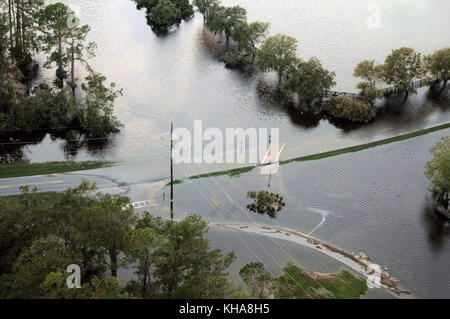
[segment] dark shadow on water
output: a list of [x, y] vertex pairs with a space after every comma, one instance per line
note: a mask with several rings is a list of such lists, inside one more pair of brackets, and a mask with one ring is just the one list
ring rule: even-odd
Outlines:
[[426, 227], [427, 233], [427, 238], [431, 248], [438, 252], [442, 249], [446, 239], [450, 234], [450, 224], [449, 220], [439, 214], [435, 211], [435, 207], [434, 203], [436, 195], [427, 195], [425, 201], [422, 215], [421, 219]]
[[40, 131], [28, 133], [27, 132], [13, 133], [4, 133], [0, 135], [0, 164], [23, 163], [28, 163], [30, 159], [26, 156], [25, 152], [29, 144], [30, 145], [36, 145], [41, 143], [46, 136], [46, 132]]

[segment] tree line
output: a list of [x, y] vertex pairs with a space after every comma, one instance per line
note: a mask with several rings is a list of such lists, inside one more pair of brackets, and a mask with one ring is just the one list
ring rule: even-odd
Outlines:
[[[68, 189], [62, 193], [41, 193], [24, 186], [20, 196], [0, 197], [0, 298], [167, 298], [188, 298], [192, 299], [225, 298], [358, 298], [367, 288], [363, 279], [346, 272], [336, 275], [333, 280], [321, 282], [330, 290], [326, 295], [320, 295], [317, 282], [313, 280], [314, 273], [305, 273], [295, 264], [287, 264], [280, 277], [273, 277], [262, 263], [251, 263], [241, 269], [240, 275], [247, 289], [235, 283], [226, 271], [236, 258], [235, 254], [212, 249], [205, 235], [209, 229], [207, 223], [198, 216], [190, 215], [178, 223], [156, 217], [148, 213], [137, 214], [126, 196], [106, 194], [99, 192], [94, 184], [84, 181], [77, 187]], [[80, 267], [81, 289], [69, 289], [66, 284], [68, 276], [67, 267], [74, 264]], [[118, 277], [119, 268], [132, 268], [136, 279], [123, 283]]]
[[[75, 14], [67, 5], [58, 2], [47, 6], [43, 0], [0, 0], [0, 10], [0, 133], [7, 133], [19, 131], [47, 130], [57, 136], [63, 137], [69, 132], [68, 128], [75, 128], [78, 133], [90, 137], [103, 137], [111, 133], [118, 133], [121, 124], [113, 115], [114, 101], [122, 94], [121, 90], [116, 90], [115, 84], [105, 85], [106, 77], [92, 69], [88, 62], [89, 58], [95, 55], [96, 43], [86, 41], [90, 29], [89, 25], [81, 25]], [[36, 87], [31, 87], [30, 80], [35, 77], [38, 66], [34, 61], [34, 55], [45, 53], [46, 59], [43, 65], [46, 69], [56, 67], [56, 80], [53, 86], [43, 83]], [[78, 84], [77, 71], [80, 66], [84, 67], [88, 74], [81, 83], [81, 93], [77, 93]]]
[[[218, 0], [194, 0], [194, 4], [203, 16], [206, 28], [215, 35], [222, 35], [226, 37], [227, 50], [221, 56], [222, 61], [228, 66], [235, 67], [244, 62], [246, 58], [250, 56], [249, 62], [255, 63], [260, 72], [276, 72], [278, 77], [278, 86], [283, 90], [296, 93], [303, 104], [310, 106], [317, 99], [323, 112], [334, 117], [341, 118], [354, 122], [367, 122], [373, 119], [376, 114], [373, 107], [374, 99], [383, 97], [383, 85], [393, 85], [399, 93], [405, 93], [405, 100], [409, 93], [416, 93], [416, 89], [411, 84], [414, 80], [426, 78], [433, 87], [443, 82], [443, 90], [450, 76], [450, 48], [445, 48], [437, 51], [433, 54], [424, 57], [410, 48], [405, 47], [392, 51], [383, 64], [377, 65], [374, 60], [364, 60], [357, 65], [354, 71], [354, 76], [363, 79], [357, 86], [360, 91], [360, 96], [356, 99], [345, 96], [333, 97], [321, 104], [324, 92], [336, 85], [334, 81], [335, 73], [327, 70], [323, 67], [319, 59], [314, 57], [305, 62], [297, 54], [297, 39], [283, 34], [277, 34], [268, 38], [269, 24], [259, 21], [248, 23], [245, 9], [239, 6], [229, 7], [223, 7]], [[233, 49], [229, 47], [230, 38], [237, 44]]]

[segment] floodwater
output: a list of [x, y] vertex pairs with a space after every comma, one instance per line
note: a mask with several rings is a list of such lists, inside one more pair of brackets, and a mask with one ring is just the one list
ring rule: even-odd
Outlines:
[[[356, 254], [363, 252], [380, 265], [387, 266], [391, 273], [404, 286], [420, 296], [428, 298], [448, 298], [450, 294], [450, 223], [434, 213], [434, 198], [428, 190], [429, 183], [423, 173], [426, 162], [432, 157], [428, 151], [441, 137], [450, 135], [450, 128], [423, 136], [358, 152], [316, 161], [291, 163], [281, 166], [279, 172], [273, 176], [261, 175], [257, 169], [236, 178], [223, 176], [194, 180], [175, 186], [175, 218], [181, 218], [187, 214], [197, 213], [210, 222], [227, 223], [253, 223], [292, 229], [326, 241], [335, 246]], [[250, 212], [246, 207], [251, 201], [245, 197], [248, 191], [257, 191], [266, 189], [281, 194], [287, 204], [274, 218]], [[162, 208], [161, 215], [167, 217], [168, 202], [162, 202], [162, 192], [169, 193], [166, 187], [156, 197]], [[220, 203], [218, 208], [213, 202]]]
[[[49, 136], [33, 137], [18, 141], [24, 147], [13, 149], [33, 162], [65, 160], [107, 159], [126, 162], [131, 169], [123, 175], [140, 175], [151, 170], [154, 178], [167, 177], [167, 138], [171, 118], [177, 127], [192, 129], [194, 120], [201, 119], [204, 127], [229, 128], [280, 128], [280, 141], [287, 143], [281, 160], [364, 143], [443, 123], [450, 122], [449, 104], [433, 102], [427, 89], [422, 89], [402, 104], [401, 97], [389, 99], [379, 104], [379, 114], [374, 122], [359, 128], [345, 129], [260, 93], [259, 87], [274, 80], [273, 74], [262, 75], [227, 69], [210, 52], [205, 44], [202, 18], [198, 15], [174, 28], [166, 35], [158, 36], [147, 26], [144, 11], [136, 11], [135, 2], [128, 0], [62, 0], [74, 8], [83, 23], [88, 23], [92, 29], [89, 38], [98, 44], [97, 56], [90, 61], [93, 68], [102, 73], [124, 90], [124, 96], [118, 100], [115, 112], [124, 126], [121, 133], [112, 137], [100, 148], [96, 143], [77, 149], [69, 149], [62, 140], [52, 141]], [[285, 196], [287, 205], [276, 219], [246, 212], [246, 191], [266, 188], [269, 182], [268, 177], [252, 172], [236, 180], [223, 177], [203, 180], [176, 186], [177, 213], [192, 212], [200, 214], [209, 220], [255, 222], [292, 228], [329, 242], [350, 252], [364, 252], [380, 264], [388, 267], [404, 286], [424, 297], [450, 297], [450, 254], [449, 225], [433, 214], [433, 199], [427, 190], [428, 183], [423, 174], [424, 165], [429, 158], [428, 150], [440, 136], [449, 135], [449, 129], [417, 138], [360, 152], [314, 162], [294, 163], [283, 166], [278, 175], [272, 176], [269, 188]], [[336, 72], [337, 90], [354, 91], [357, 80], [352, 76], [354, 66], [362, 59], [375, 59], [381, 63], [394, 47], [409, 46], [425, 54], [449, 45], [448, 38], [450, 2], [445, 0], [369, 0], [279, 0], [224, 0], [225, 5], [239, 4], [248, 9], [249, 20], [262, 20], [272, 23], [271, 33], [285, 33], [299, 39], [299, 55], [305, 59], [316, 55], [327, 68]], [[198, 167], [184, 167], [185, 172], [176, 170], [177, 178], [217, 170], [217, 164]], [[366, 22], [370, 4], [376, 4], [380, 10], [380, 28], [369, 28]], [[53, 78], [53, 71], [41, 70], [40, 77], [50, 83]], [[223, 204], [218, 210], [211, 202], [213, 196]]]
[[[231, 278], [237, 283], [245, 287], [245, 284], [239, 276], [239, 272], [246, 264], [254, 262], [261, 262], [265, 265], [265, 269], [274, 277], [282, 275], [282, 269], [289, 261], [295, 263], [301, 268], [323, 273], [337, 273], [342, 270], [346, 270], [357, 275], [353, 270], [333, 259], [308, 247], [301, 246], [291, 242], [267, 237], [263, 235], [253, 234], [216, 227], [211, 227], [209, 232], [206, 237], [210, 240], [210, 244], [213, 249], [219, 249], [226, 253], [233, 251], [237, 258], [227, 270]], [[368, 289], [361, 298], [381, 298], [388, 299], [397, 297], [394, 293], [383, 288], [377, 289]], [[118, 272], [118, 277], [125, 281], [135, 280], [134, 270], [131, 267], [127, 269], [121, 268]]]
[[[291, 104], [275, 100], [257, 90], [266, 83], [273, 83], [273, 74], [262, 75], [228, 69], [213, 56], [205, 44], [203, 23], [200, 15], [174, 28], [167, 35], [157, 36], [146, 23], [145, 12], [136, 10], [135, 3], [129, 0], [63, 0], [74, 8], [82, 22], [91, 25], [90, 39], [98, 44], [97, 56], [89, 61], [94, 69], [104, 74], [120, 88], [124, 88], [124, 96], [118, 100], [115, 112], [125, 126], [119, 135], [110, 137], [102, 146], [96, 141], [78, 148], [71, 147], [61, 140], [54, 141], [49, 137], [26, 137], [19, 141], [25, 156], [33, 162], [64, 160], [108, 159], [127, 162], [145, 162], [154, 166], [166, 160], [168, 152], [167, 135], [170, 125], [169, 120], [173, 119], [176, 127], [192, 129], [194, 120], [202, 119], [204, 128], [279, 128], [281, 141], [287, 143], [283, 156], [284, 159], [367, 142], [450, 121], [449, 105], [431, 102], [427, 89], [420, 90], [419, 94], [411, 96], [405, 104], [401, 104], [401, 97], [389, 99], [380, 104], [379, 114], [376, 121], [366, 126], [352, 129], [342, 129], [312, 114], [293, 108]], [[369, 1], [315, 0], [298, 1], [294, 0], [270, 1], [224, 0], [225, 5], [240, 4], [248, 10], [249, 21], [258, 20], [271, 22], [271, 34], [282, 32], [298, 38], [299, 55], [305, 59], [315, 55], [322, 60], [325, 67], [336, 72], [337, 90], [354, 91], [357, 80], [352, 76], [354, 66], [362, 59], [375, 59], [380, 63], [393, 48], [408, 45], [425, 54], [449, 45], [446, 31], [450, 25], [447, 14], [450, 8], [449, 1], [402, 1], [373, 0]], [[380, 8], [380, 28], [368, 28], [366, 21], [370, 16], [369, 6], [375, 4]], [[54, 76], [54, 71], [41, 69], [40, 78], [50, 83]], [[83, 70], [79, 66], [78, 74], [82, 79]], [[207, 168], [211, 171], [217, 169], [212, 165]], [[36, 145], [23, 143], [37, 141]]]

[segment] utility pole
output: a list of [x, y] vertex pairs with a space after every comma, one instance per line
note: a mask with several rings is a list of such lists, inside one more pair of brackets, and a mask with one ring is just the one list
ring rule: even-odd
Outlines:
[[170, 200], [170, 204], [171, 220], [173, 221], [174, 214], [173, 205], [174, 200], [173, 195], [173, 121], [171, 121], [171, 136], [170, 155], [170, 163], [171, 181], [171, 188], [170, 192], [171, 192]]

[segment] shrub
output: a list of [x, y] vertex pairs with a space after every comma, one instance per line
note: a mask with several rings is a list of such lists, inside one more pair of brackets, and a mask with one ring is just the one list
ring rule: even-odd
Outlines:
[[220, 58], [221, 61], [224, 62], [227, 67], [234, 68], [238, 67], [240, 65], [241, 61], [240, 57], [236, 54], [230, 51], [226, 51]]
[[371, 105], [364, 101], [357, 99], [352, 98], [345, 96], [340, 96], [336, 97], [333, 97], [326, 101], [322, 105], [322, 110], [333, 117], [345, 119], [353, 122], [357, 122], [366, 123], [370, 121], [374, 118], [376, 114]]

